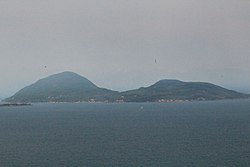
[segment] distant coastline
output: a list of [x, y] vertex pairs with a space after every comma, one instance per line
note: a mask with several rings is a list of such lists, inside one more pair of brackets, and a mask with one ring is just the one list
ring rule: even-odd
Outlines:
[[0, 107], [5, 107], [18, 106], [31, 106], [31, 104], [29, 103], [2, 103], [4, 104], [0, 104]]
[[211, 83], [201, 82], [187, 82], [171, 79], [163, 79], [150, 86], [122, 92], [115, 91], [99, 87], [86, 78], [73, 72], [66, 71], [61, 73], [52, 75], [48, 77], [41, 79], [34, 83], [22, 89], [12, 96], [3, 100], [8, 104], [4, 106], [21, 106], [30, 103], [38, 103], [49, 102], [53, 103], [62, 102], [87, 102], [91, 103], [98, 102], [106, 102], [108, 103], [113, 102], [117, 103], [132, 102], [163, 102], [167, 103], [172, 102], [197, 101], [223, 100], [226, 99], [240, 99], [249, 98], [250, 95], [241, 93], [218, 86]]

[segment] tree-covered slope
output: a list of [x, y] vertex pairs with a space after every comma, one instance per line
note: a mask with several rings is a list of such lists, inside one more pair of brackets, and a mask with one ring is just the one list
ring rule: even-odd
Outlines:
[[56, 74], [40, 80], [35, 83], [20, 90], [16, 94], [9, 98], [5, 99], [5, 101], [10, 102], [67, 102], [88, 101], [96, 101], [111, 100], [109, 98], [118, 93], [117, 92], [102, 88], [97, 87], [97, 86], [87, 79], [75, 73], [71, 72], [64, 72], [62, 73]]
[[230, 90], [221, 87], [210, 83], [196, 82], [184, 82], [176, 80], [161, 80], [153, 85], [145, 88], [141, 88], [124, 92], [122, 94], [124, 101], [129, 101], [127, 102], [133, 101], [142, 102], [151, 101], [149, 102], [156, 101], [161, 101], [184, 100], [211, 100], [228, 99], [245, 98], [248, 96], [247, 95]]
[[71, 102], [94, 101], [103, 101], [113, 102], [117, 101], [134, 102], [155, 102], [160, 101], [164, 102], [168, 101], [187, 100], [189, 101], [194, 100], [213, 100], [228, 99], [247, 98], [247, 95], [223, 88], [219, 86], [210, 83], [198, 82], [184, 82], [176, 80], [162, 80], [148, 87], [144, 87], [137, 89], [124, 92], [118, 92], [110, 90], [104, 88], [100, 88], [87, 79], [75, 73], [71, 72], [64, 72], [62, 73], [56, 74], [40, 80], [31, 85], [24, 88], [19, 91], [14, 95], [6, 99], [5, 98], [5, 102], [15, 103], [19, 102], [24, 103], [31, 102]]

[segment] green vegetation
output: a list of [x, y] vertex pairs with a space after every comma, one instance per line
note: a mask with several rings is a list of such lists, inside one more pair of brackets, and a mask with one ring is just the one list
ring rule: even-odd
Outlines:
[[13, 96], [4, 100], [7, 102], [37, 102], [71, 102], [92, 101], [103, 101], [108, 100], [109, 102], [111, 97], [119, 92], [108, 90], [109, 89], [100, 88], [95, 85], [87, 79], [77, 74], [70, 72], [65, 72], [58, 74], [42, 79], [31, 85], [24, 88], [18, 92]]
[[47, 102], [160, 102], [181, 101], [204, 100], [236, 99], [239, 98], [248, 98], [249, 96], [245, 94], [239, 93], [235, 91], [229, 90], [209, 83], [197, 82], [184, 82], [176, 80], [162, 80], [158, 82], [151, 86], [145, 88], [141, 88], [124, 92], [119, 92], [110, 90], [103, 88], [98, 87], [87, 79], [79, 75], [72, 72], [64, 72], [62, 73], [53, 75], [46, 78], [42, 79], [31, 85], [24, 88], [11, 97], [5, 99], [6, 102], [17, 103], [17, 102], [24, 103]]
[[213, 100], [228, 99], [247, 98], [247, 95], [223, 88], [209, 83], [197, 82], [183, 82], [176, 80], [161, 80], [155, 84], [146, 88], [142, 88], [125, 92], [121, 93], [124, 99], [124, 101], [130, 102], [134, 101], [138, 102], [155, 101], [169, 102], [167, 101], [182, 101], [189, 100], [187, 101], [198, 100]]

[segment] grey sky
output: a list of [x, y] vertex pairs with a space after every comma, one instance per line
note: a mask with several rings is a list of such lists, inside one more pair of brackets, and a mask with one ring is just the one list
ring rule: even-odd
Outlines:
[[114, 0], [27, 0], [23, 1], [17, 0], [0, 0], [0, 74], [1, 78], [0, 87], [0, 96], [8, 96], [23, 87], [41, 78], [51, 74], [68, 70], [76, 72], [88, 78], [99, 86], [120, 90], [124, 90], [149, 85], [163, 78], [174, 78], [184, 80], [207, 81], [240, 90], [250, 90], [250, 0], [244, 0]]

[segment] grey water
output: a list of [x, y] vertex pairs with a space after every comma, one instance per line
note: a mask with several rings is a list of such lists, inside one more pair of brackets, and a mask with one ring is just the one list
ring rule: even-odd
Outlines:
[[169, 167], [250, 167], [250, 100], [229, 100], [227, 101], [193, 102], [165, 103], [123, 103], [119, 104], [97, 103], [74, 103], [52, 104], [33, 104], [32, 106], [10, 107], [0, 107], [0, 166], [7, 167], [81, 167], [85, 166], [90, 167], [115, 167], [119, 166], [130, 167], [158, 167], [162, 166]]

